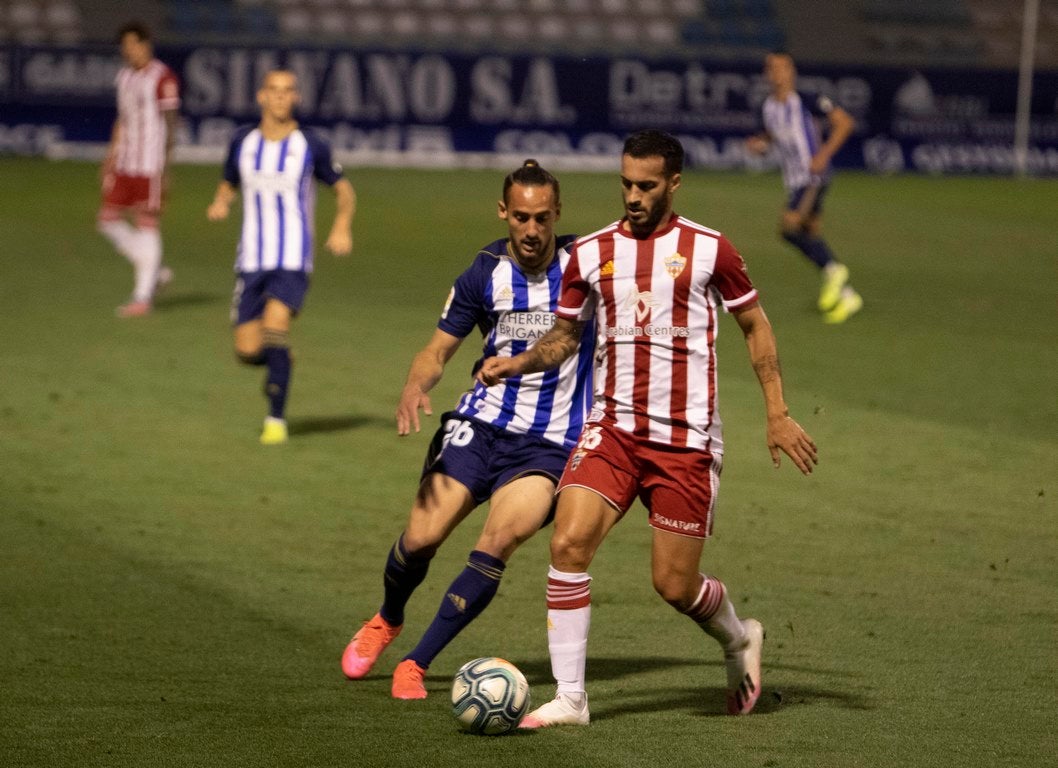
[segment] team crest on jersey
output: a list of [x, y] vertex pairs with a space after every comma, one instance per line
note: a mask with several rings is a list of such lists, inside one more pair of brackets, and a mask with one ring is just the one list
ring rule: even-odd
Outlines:
[[664, 261], [664, 265], [669, 275], [674, 279], [678, 278], [685, 268], [687, 262], [686, 258], [677, 252], [668, 257]]
[[614, 264], [612, 259], [606, 262], [601, 266], [599, 274], [600, 274], [600, 277], [609, 277], [613, 276], [614, 272]]

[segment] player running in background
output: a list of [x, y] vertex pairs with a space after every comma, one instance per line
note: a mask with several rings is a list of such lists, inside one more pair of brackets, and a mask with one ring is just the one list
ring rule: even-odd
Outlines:
[[554, 328], [527, 351], [514, 357], [491, 357], [482, 364], [477, 379], [489, 385], [553, 368], [575, 352], [594, 313], [600, 346], [597, 395], [591, 414], [560, 481], [547, 588], [548, 640], [557, 698], [526, 715], [522, 728], [589, 723], [585, 670], [591, 607], [589, 566], [603, 539], [638, 497], [647, 508], [652, 529], [652, 577], [656, 592], [721, 644], [726, 664], [729, 714], [747, 714], [760, 696], [763, 628], [756, 619], [739, 620], [723, 582], [699, 571], [704, 541], [711, 534], [724, 448], [718, 411], [715, 342], [721, 308], [732, 313], [744, 335], [765, 402], [768, 448], [777, 467], [782, 450], [807, 475], [816, 461], [816, 447], [800, 426], [787, 415], [774, 335], [737, 249], [721, 234], [672, 212], [673, 197], [681, 182], [684, 149], [672, 135], [645, 130], [626, 139], [621, 165], [625, 218], [575, 243], [564, 278]]
[[[465, 567], [447, 589], [438, 612], [415, 648], [395, 667], [391, 694], [398, 699], [425, 699], [424, 675], [434, 658], [466, 626], [485, 609], [495, 595], [507, 563], [516, 549], [546, 523], [553, 509], [555, 485], [581, 429], [591, 396], [593, 339], [589, 328], [581, 339], [580, 354], [569, 358], [558, 370], [512, 378], [503, 387], [487, 388], [477, 384], [463, 395], [454, 411], [445, 413], [428, 451], [419, 487], [405, 528], [391, 549], [383, 572], [384, 596], [380, 610], [362, 626], [343, 653], [342, 670], [353, 680], [365, 677], [385, 647], [401, 633], [407, 601], [425, 577], [430, 561], [450, 533], [480, 504], [490, 501], [484, 526]], [[432, 415], [429, 391], [440, 381], [445, 367], [465, 338], [478, 329], [484, 336], [483, 356], [518, 354], [546, 332], [553, 324], [563, 270], [570, 259], [564, 247], [575, 239], [571, 234], [555, 238], [554, 229], [560, 215], [559, 181], [531, 159], [506, 177], [497, 213], [507, 224], [509, 236], [485, 246], [455, 282], [432, 338], [413, 359], [396, 413], [398, 435], [420, 430], [419, 408]]]
[[313, 267], [315, 188], [312, 177], [333, 188], [336, 196], [336, 215], [324, 246], [335, 255], [348, 255], [352, 249], [352, 225], [356, 201], [355, 191], [333, 159], [330, 146], [310, 131], [301, 129], [293, 113], [298, 100], [297, 78], [290, 70], [268, 71], [256, 96], [262, 114], [259, 125], [240, 128], [233, 138], [214, 198], [207, 211], [209, 221], [225, 220], [240, 187], [243, 195], [243, 219], [235, 266], [236, 279], [232, 308], [235, 353], [244, 364], [267, 367], [265, 393], [270, 405], [260, 440], [265, 445], [284, 443], [288, 437], [285, 410], [293, 366], [288, 342], [291, 320], [302, 308]]
[[142, 24], [132, 22], [118, 30], [121, 55], [125, 63], [116, 77], [118, 112], [101, 172], [103, 200], [97, 216], [97, 228], [132, 265], [134, 270], [134, 286], [131, 299], [116, 310], [119, 317], [136, 317], [150, 314], [155, 290], [172, 280], [172, 271], [162, 263], [163, 250], [159, 224], [168, 183], [168, 170], [180, 100], [178, 79], [166, 65], [154, 57], [150, 33]]
[[[842, 323], [862, 308], [863, 300], [850, 284], [848, 267], [837, 260], [821, 234], [822, 203], [829, 185], [831, 160], [852, 133], [855, 123], [849, 113], [825, 96], [802, 93], [796, 90], [796, 69], [792, 58], [786, 53], [771, 53], [765, 59], [765, 76], [772, 91], [762, 106], [763, 132], [747, 138], [746, 144], [750, 151], [763, 155], [772, 144], [778, 149], [787, 199], [780, 223], [780, 236], [798, 249], [822, 271], [822, 284], [817, 304], [826, 323]], [[824, 121], [827, 127], [826, 140], [820, 126]]]

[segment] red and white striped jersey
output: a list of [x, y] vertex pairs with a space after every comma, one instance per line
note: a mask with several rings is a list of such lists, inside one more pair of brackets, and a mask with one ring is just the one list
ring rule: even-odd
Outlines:
[[139, 70], [126, 66], [120, 70], [116, 78], [118, 114], [120, 128], [115, 157], [115, 170], [121, 174], [135, 176], [156, 176], [164, 170], [167, 139], [167, 127], [163, 113], [180, 108], [179, 83], [173, 71], [159, 60], [153, 58], [146, 66]]
[[758, 299], [740, 254], [722, 234], [674, 214], [668, 227], [641, 241], [624, 232], [619, 222], [575, 242], [564, 278], [557, 316], [584, 322], [595, 309], [599, 366], [596, 371], [595, 400], [591, 421], [603, 421], [657, 443], [723, 452], [721, 425], [718, 408], [715, 342], [718, 330], [718, 308], [733, 309], [749, 306]]

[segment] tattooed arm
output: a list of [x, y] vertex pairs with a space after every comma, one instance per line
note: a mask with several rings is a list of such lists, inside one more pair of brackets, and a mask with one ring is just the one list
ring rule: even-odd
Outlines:
[[812, 467], [818, 461], [816, 445], [798, 423], [791, 418], [783, 396], [781, 369], [772, 328], [760, 304], [755, 303], [747, 308], [735, 311], [734, 315], [745, 336], [751, 362], [763, 392], [767, 416], [767, 443], [775, 467], [780, 465], [780, 450], [788, 455], [798, 468], [805, 474], [811, 473]]
[[538, 372], [555, 368], [574, 353], [578, 347], [585, 323], [581, 321], [572, 321], [558, 317], [551, 329], [530, 348], [524, 352], [511, 358], [492, 357], [485, 360], [478, 372], [477, 379], [486, 386], [491, 386], [504, 379], [526, 373]]

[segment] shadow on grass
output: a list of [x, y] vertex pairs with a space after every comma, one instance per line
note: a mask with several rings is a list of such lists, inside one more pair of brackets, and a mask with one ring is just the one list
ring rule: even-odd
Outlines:
[[389, 426], [393, 423], [391, 419], [366, 415], [342, 415], [340, 416], [314, 416], [290, 418], [288, 422], [288, 431], [291, 436], [299, 436], [317, 433], [329, 433], [356, 429], [368, 426]]
[[155, 311], [165, 312], [190, 307], [214, 304], [222, 304], [230, 302], [230, 294], [216, 294], [190, 291], [181, 293], [166, 293], [156, 298], [154, 305]]
[[[726, 716], [726, 693], [723, 687], [694, 685], [692, 679], [687, 686], [637, 689], [628, 687], [620, 699], [612, 698], [604, 702], [592, 701], [592, 720], [600, 720], [647, 712], [684, 711], [706, 717]], [[754, 715], [771, 715], [794, 706], [821, 704], [835, 705], [845, 709], [870, 711], [875, 707], [862, 693], [840, 688], [833, 689], [800, 684], [785, 686], [777, 680], [784, 669], [801, 672], [813, 672], [821, 676], [832, 677], [841, 673], [827, 669], [807, 669], [803, 666], [793, 667], [778, 664], [767, 667], [762, 694], [754, 710]], [[722, 662], [704, 662], [684, 657], [622, 657], [588, 658], [588, 681], [617, 680], [664, 669], [684, 667], [693, 670], [705, 667], [715, 668], [715, 673], [722, 681], [724, 672]], [[543, 659], [522, 662], [519, 666], [531, 681], [551, 681], [550, 661]]]
[[[592, 701], [591, 717], [593, 722], [652, 712], [682, 711], [690, 715], [704, 717], [727, 717], [725, 689], [713, 686], [698, 688], [669, 688], [653, 689], [643, 694], [628, 693], [619, 700]], [[863, 696], [852, 692], [800, 685], [780, 690], [765, 687], [751, 716], [771, 716], [793, 707], [825, 704], [851, 710], [869, 711], [875, 708]]]

